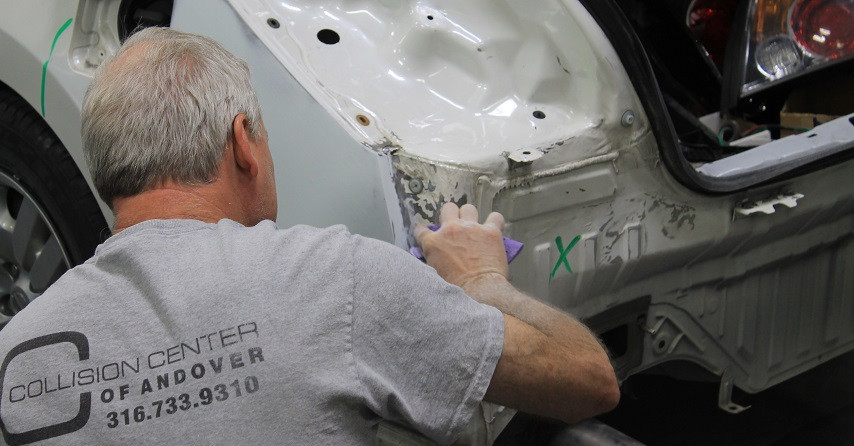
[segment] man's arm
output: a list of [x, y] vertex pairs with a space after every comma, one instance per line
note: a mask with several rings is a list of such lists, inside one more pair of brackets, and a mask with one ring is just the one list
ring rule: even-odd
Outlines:
[[445, 280], [460, 287], [474, 300], [498, 308], [505, 316], [505, 331], [504, 348], [486, 394], [485, 400], [527, 412], [557, 418], [572, 423], [612, 409], [619, 401], [619, 390], [614, 372], [606, 352], [593, 334], [574, 317], [542, 303], [518, 291], [507, 281], [508, 267], [502, 241], [503, 217], [497, 213], [490, 214], [482, 225], [478, 223], [478, 211], [471, 205], [457, 206], [450, 203], [443, 206], [440, 216], [441, 228], [434, 233], [420, 225], [415, 233], [427, 261]]

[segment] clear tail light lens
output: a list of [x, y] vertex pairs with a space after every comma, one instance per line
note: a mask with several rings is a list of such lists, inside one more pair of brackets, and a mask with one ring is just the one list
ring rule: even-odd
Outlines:
[[773, 85], [782, 79], [802, 75], [837, 62], [854, 58], [854, 0], [753, 0], [748, 15], [748, 31], [747, 47], [743, 53], [748, 58], [745, 65], [741, 96], [745, 96]]

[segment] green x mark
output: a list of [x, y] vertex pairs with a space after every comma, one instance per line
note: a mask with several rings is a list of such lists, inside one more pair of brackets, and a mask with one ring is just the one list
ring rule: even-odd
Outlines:
[[550, 280], [554, 277], [560, 267], [561, 264], [563, 264], [569, 273], [573, 273], [568, 260], [567, 255], [580, 240], [582, 235], [577, 235], [569, 244], [564, 250], [562, 239], [559, 235], [556, 237], [555, 241], [559, 251], [559, 258], [550, 275]]

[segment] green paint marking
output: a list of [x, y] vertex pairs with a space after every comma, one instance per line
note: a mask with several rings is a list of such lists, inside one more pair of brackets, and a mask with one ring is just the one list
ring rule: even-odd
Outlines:
[[569, 273], [573, 272], [568, 261], [567, 256], [569, 253], [580, 240], [582, 235], [577, 235], [569, 244], [564, 250], [562, 239], [560, 236], [556, 236], [555, 242], [559, 251], [559, 258], [555, 266], [550, 275], [550, 280], [554, 277], [561, 265], [563, 264]]
[[53, 40], [50, 51], [49, 55], [43, 66], [41, 82], [41, 113], [44, 118], [45, 115], [45, 88], [47, 69], [55, 47], [57, 41], [62, 33], [70, 26], [72, 22], [72, 18], [69, 18], [58, 30]]

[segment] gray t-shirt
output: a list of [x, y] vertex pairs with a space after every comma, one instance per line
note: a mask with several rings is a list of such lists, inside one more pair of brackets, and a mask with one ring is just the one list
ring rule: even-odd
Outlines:
[[405, 252], [389, 244], [349, 234], [343, 226], [321, 229], [299, 226], [280, 231], [269, 220], [248, 228], [227, 219], [213, 225], [193, 220], [153, 220], [128, 228], [100, 245], [92, 259], [70, 271], [0, 331], [2, 365], [0, 411], [4, 436], [13, 443], [46, 440], [45, 444], [370, 444], [380, 419], [401, 421], [442, 444], [455, 440], [475, 412], [487, 388], [503, 346], [503, 315], [493, 308], [477, 303]]

